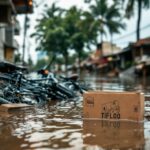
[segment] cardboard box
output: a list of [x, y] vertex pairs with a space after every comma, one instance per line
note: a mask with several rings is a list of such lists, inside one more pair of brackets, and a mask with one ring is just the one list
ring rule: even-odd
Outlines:
[[116, 120], [124, 120], [143, 121], [144, 119], [144, 95], [143, 93], [135, 92], [110, 92], [96, 91], [92, 91], [90, 92], [84, 93], [83, 98], [84, 98], [83, 107], [83, 118], [93, 119], [97, 119]]
[[108, 149], [143, 149], [144, 141], [145, 143], [144, 136], [144, 127], [143, 123], [136, 122], [118, 121], [99, 120], [83, 120], [83, 143], [86, 144], [93, 145], [97, 145], [101, 147], [101, 148]]

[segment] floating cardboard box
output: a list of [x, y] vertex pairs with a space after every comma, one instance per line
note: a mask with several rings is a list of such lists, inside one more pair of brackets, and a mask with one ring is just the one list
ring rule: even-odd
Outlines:
[[99, 120], [84, 120], [83, 123], [83, 140], [84, 144], [94, 145], [98, 145], [99, 146], [103, 149], [118, 149], [116, 150], [123, 149], [143, 149], [144, 141], [145, 143], [144, 136], [144, 130], [143, 123], [135, 122], [129, 121], [131, 122], [123, 121], [117, 121]]
[[112, 92], [94, 91], [90, 91], [92, 92], [88, 92], [83, 95], [84, 100], [83, 109], [83, 118], [94, 119], [98, 119], [117, 120], [124, 120], [143, 121], [144, 119], [144, 95], [143, 93], [135, 92]]

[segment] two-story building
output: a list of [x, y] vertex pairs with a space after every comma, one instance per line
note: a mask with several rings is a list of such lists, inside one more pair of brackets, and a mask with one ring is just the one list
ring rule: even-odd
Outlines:
[[16, 16], [20, 14], [25, 14], [34, 12], [33, 11], [33, 9], [32, 0], [0, 0], [0, 61], [5, 60], [12, 62], [14, 62], [14, 52], [19, 46], [17, 42], [14, 38], [15, 35], [19, 35], [19, 31], [20, 29], [19, 25], [19, 21], [17, 21]]

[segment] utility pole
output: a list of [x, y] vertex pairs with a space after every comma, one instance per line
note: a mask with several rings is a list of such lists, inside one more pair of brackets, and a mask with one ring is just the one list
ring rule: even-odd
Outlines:
[[28, 25], [28, 16], [27, 16], [29, 9], [29, 7], [30, 3], [29, 5], [30, 0], [24, 0], [25, 5], [26, 7], [25, 8], [26, 14], [25, 12], [24, 26], [24, 32], [23, 37], [24, 35], [23, 39], [24, 37], [23, 41], [23, 45], [22, 50], [23, 48], [22, 61], [22, 65], [26, 64], [25, 63], [25, 56], [26, 42], [26, 37]]
[[23, 41], [23, 45], [22, 50], [23, 48], [22, 60], [22, 64], [23, 66], [25, 62], [24, 58], [25, 60], [25, 52], [26, 44], [26, 40], [27, 26], [27, 19], [28, 21], [27, 13], [25, 14], [24, 25], [24, 30], [23, 39], [24, 37]]

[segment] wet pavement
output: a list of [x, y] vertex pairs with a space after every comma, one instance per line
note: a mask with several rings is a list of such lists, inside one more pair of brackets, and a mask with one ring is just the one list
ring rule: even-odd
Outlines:
[[144, 122], [140, 123], [130, 122], [112, 122], [102, 121], [98, 120], [92, 121], [83, 120], [82, 116], [83, 104], [83, 100], [82, 96], [77, 98], [73, 100], [65, 101], [51, 101], [48, 105], [32, 107], [33, 108], [25, 108], [17, 110], [12, 110], [8, 112], [1, 112], [0, 117], [0, 150], [52, 150], [56, 149], [81, 150], [101, 150], [105, 149], [114, 150], [149, 150], [150, 146], [150, 79], [136, 78], [127, 77], [113, 78], [88, 76], [84, 79], [95, 89], [107, 91], [139, 91], [144, 92], [145, 96], [145, 117]]

